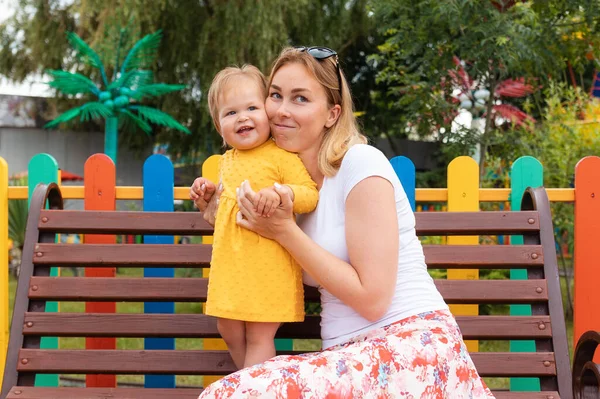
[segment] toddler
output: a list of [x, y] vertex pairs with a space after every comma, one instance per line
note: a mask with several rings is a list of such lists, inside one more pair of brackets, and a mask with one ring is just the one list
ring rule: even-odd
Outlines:
[[260, 196], [257, 211], [268, 218], [280, 204], [280, 198], [273, 185], [281, 185], [287, 188], [293, 201], [295, 214], [314, 211], [318, 200], [316, 185], [297, 155], [278, 148], [270, 136], [270, 128], [264, 105], [267, 94], [267, 84], [264, 75], [254, 66], [246, 65], [240, 68], [230, 67], [222, 70], [215, 76], [208, 93], [209, 109], [215, 126], [227, 146], [232, 147], [222, 157], [219, 170], [220, 179], [223, 186], [215, 221], [213, 249], [208, 288], [206, 314], [217, 317], [218, 330], [227, 345], [233, 360], [238, 368], [247, 367], [267, 360], [275, 355], [274, 336], [281, 323], [302, 321], [304, 317], [304, 300], [301, 268], [277, 241], [267, 239], [236, 225], [237, 204], [236, 189], [247, 179]]

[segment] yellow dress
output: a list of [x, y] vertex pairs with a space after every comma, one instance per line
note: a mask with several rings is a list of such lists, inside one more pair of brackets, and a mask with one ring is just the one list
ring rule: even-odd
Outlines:
[[275, 241], [263, 237], [236, 224], [236, 216], [238, 209], [235, 190], [247, 179], [255, 192], [277, 183], [290, 185], [294, 193], [294, 213], [304, 213], [313, 211], [318, 201], [318, 193], [316, 186], [298, 156], [277, 147], [271, 139], [259, 147], [243, 151], [235, 149], [227, 151], [221, 159], [220, 170], [221, 181], [224, 189], [220, 198], [215, 224], [212, 256], [208, 287], [206, 314], [222, 318], [256, 322], [291, 322], [304, 320], [304, 299], [301, 269], [288, 252]]

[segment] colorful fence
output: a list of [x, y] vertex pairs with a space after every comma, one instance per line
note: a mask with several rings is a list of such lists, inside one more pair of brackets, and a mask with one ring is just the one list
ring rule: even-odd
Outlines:
[[[600, 271], [595, 261], [600, 255], [600, 246], [596, 244], [600, 235], [600, 157], [588, 157], [581, 160], [575, 169], [575, 188], [548, 188], [550, 201], [561, 202], [575, 202], [575, 285], [574, 338], [575, 342], [584, 331], [591, 329], [600, 330], [600, 318], [594, 316], [593, 310], [600, 306], [600, 298], [595, 293], [595, 284], [600, 277]], [[442, 204], [450, 211], [478, 211], [482, 202], [510, 203], [511, 209], [520, 209], [520, 197], [527, 186], [540, 186], [543, 181], [543, 169], [540, 163], [532, 157], [522, 157], [513, 163], [510, 178], [511, 188], [497, 189], [480, 188], [477, 163], [470, 157], [460, 157], [451, 162], [448, 168], [447, 188], [429, 189], [415, 189], [415, 167], [407, 157], [396, 157], [390, 160], [403, 185], [413, 209], [417, 210], [417, 203]], [[89, 158], [84, 167], [84, 186], [62, 186], [64, 199], [83, 199], [85, 210], [115, 210], [116, 200], [142, 200], [145, 211], [173, 211], [173, 199], [188, 200], [189, 187], [173, 187], [173, 165], [164, 155], [152, 155], [143, 166], [143, 187], [116, 187], [116, 176], [114, 164], [105, 154], [96, 154]], [[37, 154], [30, 162], [28, 187], [8, 186], [8, 165], [0, 157], [0, 250], [7, 254], [8, 200], [28, 199], [36, 183], [58, 181], [60, 173], [56, 162], [49, 154]], [[2, 256], [0, 262], [0, 366], [4, 367], [4, 358], [8, 341], [8, 256]], [[145, 339], [145, 349], [174, 349], [174, 339]], [[159, 377], [146, 378], [146, 387], [172, 387], [175, 383], [173, 376]], [[88, 376], [86, 383], [90, 386], [115, 386], [115, 376]], [[203, 165], [203, 175], [215, 181], [219, 156], [212, 156]], [[86, 348], [115, 348], [115, 338], [103, 338], [86, 340]], [[145, 304], [144, 311], [150, 313], [173, 313], [174, 303]], [[521, 390], [539, 390], [539, 382], [534, 379], [515, 379], [510, 385]], [[115, 303], [87, 303], [87, 312], [115, 312]], [[448, 274], [449, 279], [478, 279], [478, 270], [459, 270]], [[159, 269], [145, 269], [144, 277], [168, 277], [173, 275], [173, 268], [166, 267]], [[115, 276], [115, 267], [85, 270], [86, 276]], [[448, 237], [449, 244], [479, 244], [479, 237]], [[511, 351], [536, 351], [533, 342], [511, 342]], [[477, 306], [452, 306], [454, 314], [477, 314]], [[114, 242], [116, 237], [86, 235], [86, 242], [103, 243]], [[173, 237], [145, 236], [144, 243], [173, 243]], [[531, 314], [530, 306], [511, 306], [511, 315]], [[57, 385], [58, 377], [50, 375], [35, 383], [42, 385]], [[205, 340], [204, 348], [225, 348], [220, 340]], [[522, 279], [527, 277], [526, 271], [511, 272], [512, 279]], [[287, 339], [277, 343], [280, 349], [291, 349], [292, 343]], [[48, 338], [44, 343], [48, 348], [57, 346], [57, 338]], [[511, 245], [522, 244], [522, 237], [512, 237]], [[46, 311], [58, 311], [56, 304], [49, 303]], [[467, 343], [471, 350], [477, 350], [477, 341]], [[211, 243], [211, 237], [204, 237], [202, 242]]]

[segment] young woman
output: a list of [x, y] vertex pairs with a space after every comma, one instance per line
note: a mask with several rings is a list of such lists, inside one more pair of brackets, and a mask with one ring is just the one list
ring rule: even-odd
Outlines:
[[[281, 148], [299, 155], [319, 190], [319, 201], [315, 212], [299, 216], [295, 224], [291, 200], [284, 190], [279, 190], [281, 205], [270, 218], [262, 218], [256, 210], [257, 195], [246, 181], [238, 189], [239, 225], [278, 242], [292, 255], [303, 269], [306, 283], [318, 287], [321, 294], [323, 352], [298, 356], [281, 356], [232, 374], [206, 388], [199, 398], [367, 398], [494, 398], [479, 376], [468, 354], [458, 327], [427, 271], [422, 248], [415, 232], [415, 219], [404, 191], [388, 160], [380, 151], [368, 145], [358, 129], [353, 113], [350, 92], [334, 51], [326, 48], [285, 48], [273, 65], [265, 107], [275, 142]], [[198, 178], [191, 187], [190, 196], [210, 220], [212, 212], [206, 206], [215, 191], [214, 184]]]

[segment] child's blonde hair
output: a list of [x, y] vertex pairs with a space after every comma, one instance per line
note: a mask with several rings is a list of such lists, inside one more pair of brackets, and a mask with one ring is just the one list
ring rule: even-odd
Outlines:
[[266, 79], [262, 72], [256, 67], [245, 63], [242, 67], [232, 66], [224, 69], [217, 73], [212, 82], [208, 92], [208, 104], [210, 115], [216, 128], [220, 133], [219, 114], [220, 99], [230, 83], [235, 79], [241, 77], [246, 77], [254, 81], [261, 92], [264, 99], [267, 97], [267, 84]]
[[[290, 47], [283, 49], [279, 56], [273, 63], [269, 81], [269, 88], [276, 72], [286, 64], [296, 63], [304, 66], [322, 86], [325, 90], [330, 108], [337, 104], [341, 105], [341, 112], [337, 120], [332, 127], [325, 129], [318, 157], [318, 165], [321, 172], [326, 176], [330, 177], [335, 175], [341, 165], [342, 160], [349, 148], [355, 144], [367, 143], [366, 137], [360, 133], [356, 119], [353, 112], [353, 103], [348, 84], [344, 75], [339, 68], [340, 79], [338, 81], [338, 66], [336, 56], [321, 60], [317, 60], [307, 52]], [[338, 86], [341, 81], [341, 88]]]

